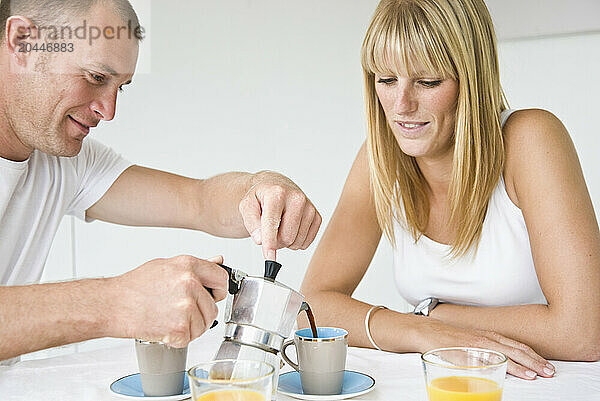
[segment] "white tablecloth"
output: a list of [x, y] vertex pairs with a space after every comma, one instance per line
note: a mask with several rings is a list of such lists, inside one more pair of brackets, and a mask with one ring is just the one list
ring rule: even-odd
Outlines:
[[[124, 344], [111, 348], [86, 352], [74, 353], [46, 359], [22, 361], [12, 366], [0, 367], [0, 401], [77, 401], [120, 400], [109, 391], [109, 386], [115, 379], [137, 372], [137, 368], [133, 340]], [[353, 399], [358, 400], [385, 400], [426, 401], [424, 378], [419, 354], [396, 354], [366, 349], [350, 348], [347, 361], [347, 369], [364, 372], [375, 378], [376, 385], [373, 392]], [[600, 401], [600, 363], [564, 362], [552, 362], [558, 370], [554, 378], [527, 381], [507, 376], [503, 401], [530, 400], [557, 401]], [[188, 366], [212, 359], [222, 339], [224, 327], [221, 325], [190, 344], [188, 355]], [[278, 399], [282, 401], [293, 400], [280, 394]], [[287, 366], [281, 372], [290, 370]]]

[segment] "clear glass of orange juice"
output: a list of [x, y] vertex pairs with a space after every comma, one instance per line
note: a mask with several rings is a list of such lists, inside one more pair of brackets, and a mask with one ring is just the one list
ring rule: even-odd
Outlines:
[[507, 357], [503, 354], [492, 350], [464, 347], [454, 347], [431, 350], [421, 355], [426, 382], [429, 401], [501, 401], [504, 381], [507, 367]]
[[192, 401], [271, 401], [273, 388], [272, 388], [274, 369], [270, 364], [261, 361], [239, 360], [217, 360], [197, 365], [188, 370], [188, 374], [192, 397]]

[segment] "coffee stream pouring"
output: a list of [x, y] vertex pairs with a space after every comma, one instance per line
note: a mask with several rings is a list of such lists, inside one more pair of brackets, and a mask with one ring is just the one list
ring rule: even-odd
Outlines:
[[275, 369], [275, 374], [273, 380], [273, 400], [276, 400], [278, 378], [280, 363], [279, 353], [286, 338], [292, 331], [297, 316], [300, 311], [307, 310], [308, 306], [302, 294], [274, 280], [282, 265], [273, 261], [265, 261], [265, 277], [258, 277], [250, 276], [238, 270], [221, 265], [229, 274], [229, 295], [227, 299], [225, 314], [226, 325], [224, 339], [214, 359], [239, 359], [263, 361], [272, 365]]

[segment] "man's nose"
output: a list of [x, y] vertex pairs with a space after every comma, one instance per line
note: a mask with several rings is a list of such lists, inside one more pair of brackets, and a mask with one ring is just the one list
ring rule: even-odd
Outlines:
[[102, 96], [98, 98], [91, 103], [91, 110], [102, 120], [106, 121], [110, 121], [115, 118], [116, 110], [117, 91], [113, 91], [115, 92], [106, 93]]

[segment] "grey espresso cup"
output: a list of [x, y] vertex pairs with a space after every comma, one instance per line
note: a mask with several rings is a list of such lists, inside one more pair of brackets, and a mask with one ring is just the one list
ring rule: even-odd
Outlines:
[[135, 339], [135, 346], [142, 387], [145, 396], [168, 396], [182, 394], [183, 390], [186, 367], [187, 352], [187, 348], [174, 348], [159, 342], [150, 342]]
[[[342, 389], [348, 344], [348, 332], [342, 328], [324, 327], [317, 327], [318, 338], [314, 338], [310, 328], [297, 330], [293, 340], [287, 340], [283, 345], [281, 354], [283, 359], [299, 373], [302, 387], [304, 393], [314, 395], [332, 395], [341, 393]], [[286, 354], [286, 348], [293, 344], [295, 347], [298, 360], [297, 364], [291, 361]]]

